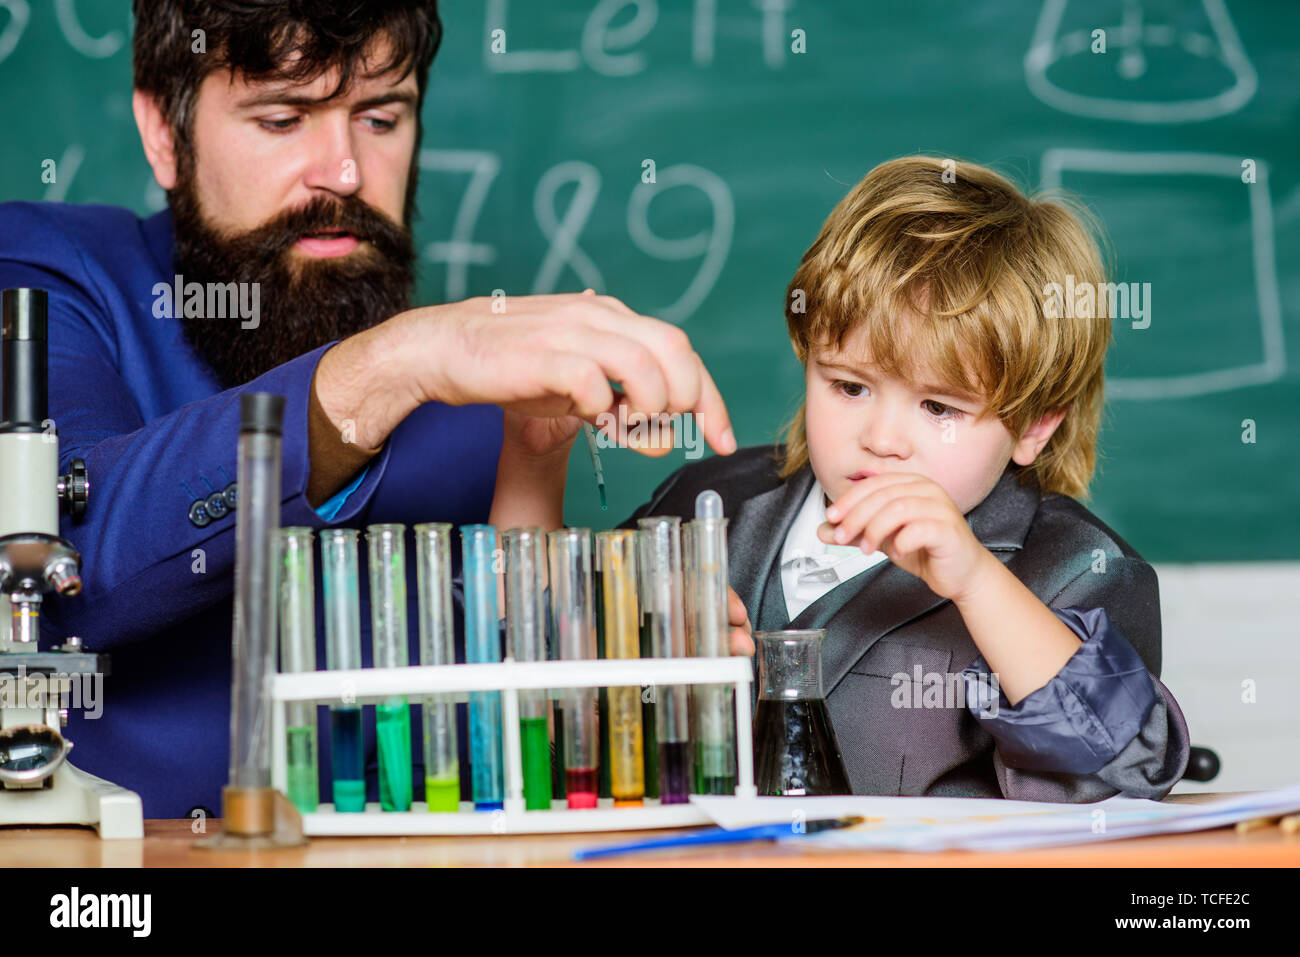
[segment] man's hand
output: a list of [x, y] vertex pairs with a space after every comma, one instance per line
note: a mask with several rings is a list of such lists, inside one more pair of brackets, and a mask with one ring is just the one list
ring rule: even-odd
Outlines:
[[752, 626], [747, 615], [743, 602], [738, 595], [732, 588], [728, 587], [728, 617], [732, 630], [730, 634], [730, 641], [731, 653], [735, 655], [752, 656], [756, 650], [752, 635]]
[[857, 544], [865, 552], [882, 551], [895, 564], [923, 580], [938, 595], [958, 602], [976, 591], [991, 561], [998, 562], [974, 535], [966, 519], [944, 489], [927, 477], [911, 473], [879, 474], [857, 482], [826, 510], [828, 521], [818, 528], [818, 538], [829, 544]]
[[[417, 402], [439, 401], [455, 405], [486, 401], [529, 416], [554, 418], [571, 415], [594, 424], [602, 413], [618, 414], [621, 406], [629, 413], [657, 414], [696, 413], [706, 440], [719, 454], [730, 454], [736, 446], [727, 411], [716, 386], [684, 332], [668, 323], [636, 313], [614, 297], [587, 294], [512, 297], [504, 301], [504, 312], [493, 312], [493, 300], [482, 297], [449, 306], [415, 309], [389, 320], [397, 377], [411, 385]], [[621, 383], [622, 394], [612, 389], [611, 380]]]

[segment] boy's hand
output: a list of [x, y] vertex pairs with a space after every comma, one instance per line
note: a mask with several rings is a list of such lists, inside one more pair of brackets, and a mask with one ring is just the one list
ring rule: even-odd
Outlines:
[[752, 626], [748, 618], [743, 602], [738, 595], [732, 588], [728, 587], [728, 619], [732, 629], [730, 636], [731, 653], [735, 655], [752, 656], [756, 649], [752, 636]]
[[873, 476], [858, 482], [827, 509], [828, 522], [818, 527], [818, 538], [829, 544], [858, 544], [866, 554], [880, 549], [893, 563], [923, 580], [939, 596], [958, 601], [975, 591], [993, 555], [979, 542], [962, 514], [945, 490], [929, 478], [913, 473], [892, 473]]

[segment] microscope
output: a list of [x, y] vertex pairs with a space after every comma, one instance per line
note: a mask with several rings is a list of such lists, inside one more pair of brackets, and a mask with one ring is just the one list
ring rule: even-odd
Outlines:
[[39, 646], [41, 604], [47, 592], [72, 597], [81, 590], [80, 555], [59, 533], [60, 508], [78, 520], [86, 509], [89, 483], [84, 460], [74, 458], [66, 475], [59, 475], [58, 439], [48, 415], [47, 350], [48, 294], [39, 288], [4, 289], [0, 303], [0, 614], [0, 668], [0, 825], [93, 825], [102, 838], [143, 838], [142, 804], [139, 795], [75, 768], [66, 760], [73, 744], [63, 736], [68, 703], [85, 701], [80, 690], [107, 673], [108, 656], [90, 653], [76, 636], [42, 653]]

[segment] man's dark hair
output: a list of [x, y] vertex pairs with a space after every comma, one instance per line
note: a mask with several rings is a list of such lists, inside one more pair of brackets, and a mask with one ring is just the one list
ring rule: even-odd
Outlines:
[[[426, 91], [428, 71], [440, 44], [443, 32], [435, 0], [168, 0], [132, 0], [135, 23], [133, 42], [134, 87], [155, 96], [174, 133], [178, 151], [191, 153], [194, 104], [201, 81], [213, 70], [228, 69], [258, 80], [282, 79], [294, 83], [306, 83], [331, 69], [339, 69], [339, 84], [330, 96], [344, 94], [363, 65], [362, 57], [377, 35], [386, 35], [391, 45], [387, 62], [374, 64], [364, 75], [371, 76], [401, 68], [403, 79], [414, 69], [418, 86], [417, 124]], [[195, 31], [201, 29], [205, 52], [194, 53]], [[296, 63], [288, 64], [288, 56], [296, 51], [302, 54]]]

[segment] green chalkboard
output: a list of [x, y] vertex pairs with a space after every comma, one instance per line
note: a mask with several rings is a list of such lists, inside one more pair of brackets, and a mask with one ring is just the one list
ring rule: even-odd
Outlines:
[[[802, 375], [783, 332], [782, 298], [791, 273], [831, 207], [872, 165], [921, 151], [991, 164], [1027, 187], [1055, 184], [1076, 192], [1101, 215], [1114, 245], [1117, 280], [1151, 284], [1149, 324], [1116, 320], [1107, 415], [1091, 507], [1153, 562], [1300, 558], [1300, 452], [1297, 302], [1300, 284], [1300, 9], [1293, 2], [1000, 0], [996, 2], [799, 2], [795, 0], [450, 0], [442, 5], [446, 31], [426, 105], [416, 231], [422, 253], [420, 303], [477, 295], [596, 289], [686, 328], [722, 388], [743, 445], [769, 441], [800, 398]], [[0, 197], [122, 204], [143, 214], [161, 206], [130, 115], [130, 4], [82, 0], [0, 0]], [[622, 449], [603, 453], [611, 507], [600, 511], [584, 444], [573, 455], [566, 519], [599, 529], [621, 521], [686, 454], [650, 461]], [[45, 159], [56, 160], [57, 182], [40, 178]], [[646, 159], [655, 163], [656, 184], [641, 182]]]

